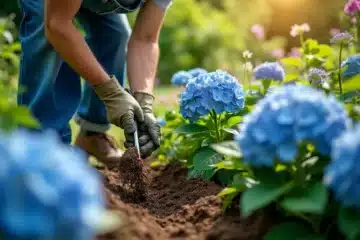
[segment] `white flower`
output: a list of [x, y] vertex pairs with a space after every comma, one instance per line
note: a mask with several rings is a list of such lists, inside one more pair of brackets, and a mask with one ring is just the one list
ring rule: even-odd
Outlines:
[[254, 68], [252, 63], [250, 62], [245, 62], [243, 65], [244, 70], [248, 72], [251, 72], [253, 69]]
[[249, 59], [252, 58], [253, 54], [253, 53], [248, 50], [246, 50], [243, 52], [243, 56], [245, 59]]

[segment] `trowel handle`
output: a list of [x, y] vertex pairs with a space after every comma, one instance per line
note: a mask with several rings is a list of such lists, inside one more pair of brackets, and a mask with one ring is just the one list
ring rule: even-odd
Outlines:
[[135, 145], [138, 155], [139, 159], [141, 157], [140, 150], [138, 135], [138, 131], [136, 127], [136, 131], [134, 133], [134, 141]]

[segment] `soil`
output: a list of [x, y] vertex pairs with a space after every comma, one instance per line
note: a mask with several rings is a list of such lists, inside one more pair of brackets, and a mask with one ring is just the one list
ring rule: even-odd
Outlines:
[[[121, 172], [115, 170], [99, 169], [104, 177], [104, 183], [109, 209], [117, 210], [122, 214], [124, 223], [117, 231], [102, 236], [98, 236], [96, 240], [168, 240], [176, 239], [197, 240], [253, 240], [262, 239], [264, 235], [274, 223], [269, 212], [264, 210], [246, 218], [242, 218], [236, 205], [227, 212], [222, 211], [221, 199], [217, 198], [216, 194], [220, 192], [222, 187], [213, 182], [187, 178], [187, 170], [178, 164], [173, 164], [157, 169], [150, 169], [148, 160], [142, 165], [131, 152], [128, 157], [120, 164], [123, 168]], [[135, 188], [130, 189], [122, 183], [126, 182], [129, 186], [129, 181], [135, 181]]]

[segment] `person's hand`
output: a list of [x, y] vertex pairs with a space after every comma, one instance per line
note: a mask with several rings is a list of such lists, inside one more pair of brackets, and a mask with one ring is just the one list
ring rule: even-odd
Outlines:
[[144, 113], [137, 100], [129, 93], [125, 89], [121, 87], [117, 80], [115, 76], [112, 76], [110, 80], [98, 85], [93, 86], [94, 90], [98, 96], [104, 103], [106, 107], [107, 117], [109, 122], [123, 129], [126, 136], [132, 136], [136, 130], [137, 126], [136, 122], [144, 122]]
[[[160, 126], [157, 122], [152, 109], [154, 98], [151, 94], [140, 92], [135, 92], [133, 95], [134, 97], [140, 105], [143, 111], [144, 115], [144, 121], [139, 121], [139, 142], [141, 155], [145, 158], [149, 156], [156, 150], [159, 148], [161, 135], [160, 130]], [[134, 141], [133, 136], [127, 136], [128, 141], [125, 142], [125, 148], [134, 147]]]

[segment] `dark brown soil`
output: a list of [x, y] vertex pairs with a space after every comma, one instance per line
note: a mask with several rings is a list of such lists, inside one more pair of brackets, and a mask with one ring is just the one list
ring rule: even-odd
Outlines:
[[[227, 213], [223, 213], [221, 209], [221, 200], [215, 196], [222, 188], [213, 182], [207, 182], [197, 179], [187, 179], [186, 174], [187, 170], [176, 164], [170, 165], [161, 169], [153, 170], [145, 162], [143, 170], [143, 174], [147, 181], [143, 186], [147, 187], [145, 197], [139, 198], [127, 193], [127, 189], [122, 186], [120, 182], [124, 180], [124, 176], [120, 177], [119, 172], [106, 170], [100, 170], [104, 176], [105, 189], [108, 200], [108, 204], [109, 208], [118, 210], [122, 213], [124, 225], [115, 232], [108, 235], [98, 236], [97, 240], [156, 240], [184, 239], [191, 240], [260, 240], [272, 225], [271, 213], [263, 211], [245, 219], [241, 217], [236, 207]], [[129, 167], [130, 163], [122, 166], [130, 171], [133, 167]]]

